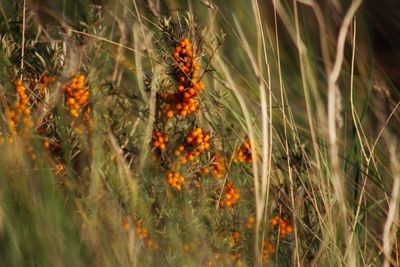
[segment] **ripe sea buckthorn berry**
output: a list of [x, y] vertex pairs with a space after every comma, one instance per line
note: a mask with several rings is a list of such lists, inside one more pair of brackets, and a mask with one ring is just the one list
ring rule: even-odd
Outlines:
[[237, 231], [236, 231], [232, 233], [232, 237], [235, 245], [237, 246], [239, 244], [240, 238], [240, 233]]
[[50, 144], [49, 141], [45, 140], [43, 143], [43, 147], [46, 149], [49, 149], [50, 148]]
[[129, 231], [130, 227], [130, 221], [128, 217], [123, 217], [122, 220], [122, 224], [123, 228], [125, 231]]
[[69, 112], [71, 116], [75, 117], [76, 118], [80, 117], [79, 116], [79, 113], [77, 109], [71, 109]]
[[179, 114], [183, 117], [187, 117], [186, 116], [188, 112], [186, 110], [182, 110]]
[[167, 113], [167, 117], [170, 118], [174, 117], [173, 116], [173, 111], [168, 111]]
[[207, 175], [209, 172], [209, 168], [203, 168], [201, 171], [201, 175]]

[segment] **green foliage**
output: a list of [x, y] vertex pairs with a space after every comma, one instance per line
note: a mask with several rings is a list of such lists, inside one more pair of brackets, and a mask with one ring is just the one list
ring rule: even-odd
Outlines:
[[[309, 1], [273, 1], [266, 3], [259, 1], [133, 1], [28, 1], [24, 17], [23, 1], [2, 0], [0, 4], [0, 59], [1, 147], [4, 156], [0, 158], [0, 260], [4, 266], [283, 266], [379, 266], [385, 264], [398, 265], [399, 227], [398, 101], [399, 92], [375, 65], [361, 11], [350, 19], [341, 54], [337, 34], [344, 20], [330, 6]], [[200, 64], [199, 78], [206, 86], [196, 99], [200, 103], [198, 111], [186, 116], [166, 117], [162, 110], [168, 104], [165, 96], [175, 94], [181, 74], [173, 56], [174, 48], [186, 37], [193, 46], [194, 60]], [[28, 107], [34, 125], [24, 132], [25, 122], [17, 121], [18, 135], [12, 135], [11, 114], [21, 98], [15, 83], [21, 78], [29, 98]], [[73, 118], [66, 89], [78, 75], [83, 75], [83, 88], [89, 92], [89, 99], [79, 107], [79, 116]], [[180, 161], [193, 146], [187, 143], [187, 136], [199, 126], [210, 139], [211, 147], [187, 163]], [[184, 176], [183, 190], [176, 190], [169, 185], [166, 177], [172, 170]], [[273, 216], [281, 216], [294, 231], [286, 234], [270, 224]], [[155, 147], [153, 134], [157, 130], [168, 136], [165, 151]], [[241, 162], [239, 153], [249, 139], [252, 162]], [[237, 205], [224, 208], [220, 205], [230, 199], [235, 191], [240, 195]], [[342, 60], [336, 81], [332, 79], [335, 62]], [[220, 157], [222, 174], [219, 178], [214, 171]], [[183, 144], [186, 149], [178, 156], [174, 153]], [[228, 194], [227, 183], [232, 182], [234, 190]], [[272, 245], [273, 252], [266, 252], [266, 244]], [[189, 85], [195, 79], [188, 74]], [[240, 233], [237, 242], [234, 237], [236, 232]]]

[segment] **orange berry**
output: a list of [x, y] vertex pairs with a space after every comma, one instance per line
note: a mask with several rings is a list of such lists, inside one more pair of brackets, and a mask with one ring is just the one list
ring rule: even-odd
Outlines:
[[286, 233], [286, 230], [285, 229], [281, 229], [279, 234], [280, 234], [281, 237], [284, 237]]
[[209, 169], [207, 168], [203, 168], [201, 172], [202, 175], [205, 175], [209, 173]]
[[71, 105], [75, 104], [75, 102], [74, 98], [70, 97], [69, 97], [67, 101], [68, 104]]
[[50, 144], [46, 139], [43, 143], [43, 147], [46, 149], [49, 149], [50, 145]]
[[234, 239], [239, 239], [240, 237], [240, 233], [238, 232], [233, 232], [232, 236], [233, 236]]
[[26, 88], [24, 86], [20, 85], [21, 86], [17, 86], [16, 90], [18, 94], [23, 94], [25, 92]]
[[78, 102], [79, 104], [80, 105], [84, 105], [87, 101], [87, 97], [88, 99], [87, 95], [84, 94], [83, 97], [82, 95]]
[[193, 95], [197, 92], [196, 91], [194, 88], [190, 88], [189, 90], [189, 94], [192, 95]]
[[203, 90], [205, 86], [204, 87], [204, 83], [200, 82], [198, 84], [198, 88], [201, 90]]
[[70, 111], [70, 115], [72, 115], [72, 116], [77, 118], [78, 116], [79, 118], [79, 114], [78, 111], [75, 109], [71, 109]]

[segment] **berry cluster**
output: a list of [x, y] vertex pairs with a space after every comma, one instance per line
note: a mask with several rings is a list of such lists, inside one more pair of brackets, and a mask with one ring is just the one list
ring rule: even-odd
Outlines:
[[64, 172], [65, 168], [65, 165], [62, 163], [56, 163], [54, 167], [54, 171], [56, 175], [60, 175]]
[[224, 188], [224, 194], [223, 199], [220, 200], [219, 206], [222, 208], [226, 207], [230, 207], [236, 205], [240, 197], [239, 192], [238, 194], [237, 190], [229, 180], [225, 185]]
[[83, 121], [87, 124], [88, 128], [88, 130], [92, 130], [93, 126], [92, 112], [90, 111], [92, 111], [90, 106], [88, 106], [85, 111], [83, 115]]
[[177, 172], [172, 171], [167, 173], [167, 182], [171, 187], [177, 191], [183, 190], [182, 189], [183, 187], [184, 177], [182, 176]]
[[54, 82], [55, 79], [46, 75], [45, 75], [41, 77], [37, 85], [38, 87], [38, 94], [42, 97], [44, 96], [46, 91], [48, 88], [50, 83]]
[[88, 89], [86, 88], [85, 87], [85, 78], [83, 75], [79, 75], [81, 76], [75, 77], [71, 80], [70, 84], [68, 84], [64, 87], [64, 91], [66, 96], [66, 103], [68, 106], [69, 112], [72, 117], [77, 118], [80, 116], [82, 107], [83, 107], [88, 103], [89, 93]]
[[[240, 259], [241, 255], [239, 251], [235, 251], [233, 252], [232, 253], [232, 260], [237, 261]], [[236, 266], [238, 266], [237, 264]]]
[[240, 237], [240, 233], [238, 231], [234, 231], [233, 233], [232, 231], [232, 236], [234, 245], [237, 246], [239, 245]]
[[[22, 121], [23, 125], [23, 132], [28, 133], [33, 124], [30, 114], [31, 114], [31, 110], [29, 106], [29, 99], [26, 93], [26, 89], [23, 85], [21, 80], [16, 80], [16, 92], [18, 97], [15, 103], [13, 108], [9, 111], [7, 115], [8, 119], [8, 124], [11, 136], [16, 136], [18, 132], [18, 123]], [[13, 141], [12, 137], [10, 137], [10, 141]]]
[[265, 242], [263, 246], [262, 257], [264, 263], [267, 263], [271, 255], [276, 251], [274, 246], [269, 242]]
[[251, 228], [252, 230], [253, 226], [255, 219], [253, 216], [248, 216], [246, 219], [245, 228], [250, 230]]
[[165, 103], [166, 104], [162, 107], [162, 111], [167, 118], [172, 118], [176, 112], [176, 108], [175, 110], [174, 108], [179, 101], [180, 97], [181, 96], [177, 93], [159, 93], [159, 95]]
[[278, 227], [280, 237], [282, 238], [292, 233], [293, 232], [293, 228], [289, 219], [286, 220], [282, 219], [279, 215], [276, 215], [271, 221], [271, 226], [274, 228]]
[[43, 148], [47, 150], [57, 151], [57, 150], [61, 149], [61, 144], [59, 143], [55, 143], [47, 139], [43, 141]]
[[179, 145], [177, 149], [176, 149], [174, 153], [176, 157], [180, 156], [183, 151], [184, 151], [185, 147], [183, 145]]
[[[135, 230], [136, 234], [138, 235], [140, 239], [145, 240], [148, 238], [148, 230], [143, 224], [141, 220], [137, 220], [139, 221], [136, 221]], [[130, 226], [126, 224], [126, 221], [124, 224], [124, 228], [128, 227]]]
[[[154, 240], [149, 239], [149, 233], [148, 229], [144, 226], [141, 220], [138, 220], [136, 223], [135, 231], [136, 233], [139, 237], [145, 244], [147, 248], [152, 249], [158, 249], [159, 247], [158, 243], [153, 241]], [[129, 221], [127, 226], [124, 222], [124, 228], [127, 227], [129, 227]]]
[[32, 145], [28, 145], [26, 148], [27, 151], [30, 155], [32, 161], [34, 161], [36, 158], [36, 154], [34, 153]]
[[241, 255], [239, 249], [240, 236], [240, 232], [236, 231], [232, 232], [232, 241], [231, 245], [232, 249], [231, 256], [232, 260], [237, 261], [240, 259]]
[[226, 170], [225, 165], [225, 158], [216, 154], [213, 159], [211, 164], [212, 168], [212, 172], [214, 176], [218, 179], [222, 178], [225, 173]]
[[168, 137], [166, 135], [159, 131], [156, 131], [153, 135], [153, 146], [154, 148], [158, 148], [159, 150], [164, 151], [166, 148], [166, 144], [168, 141]]
[[200, 153], [210, 148], [210, 142], [209, 144], [210, 136], [207, 134], [203, 133], [201, 128], [198, 128], [194, 130], [186, 137], [186, 141], [191, 148], [181, 160], [182, 163], [186, 163], [188, 161], [193, 161], [196, 157], [200, 155]]
[[246, 162], [247, 163], [252, 163], [252, 153], [251, 144], [249, 139], [247, 139], [242, 145], [237, 153], [235, 161], [238, 161], [242, 163]]
[[[167, 103], [163, 106], [162, 111], [166, 117], [171, 118], [175, 115], [173, 114], [178, 114], [182, 116], [183, 117], [185, 117], [190, 113], [196, 112], [199, 104], [199, 102], [193, 98], [189, 98], [182, 102], [182, 98], [181, 94], [175, 93], [171, 94], [161, 95], [164, 100]], [[183, 99], [185, 99], [184, 96]]]
[[183, 39], [177, 44], [173, 53], [173, 57], [175, 62], [175, 71], [178, 82], [177, 93], [171, 94], [164, 97], [165, 105], [162, 110], [165, 115], [170, 118], [177, 114], [183, 117], [185, 117], [191, 113], [197, 112], [199, 104], [197, 99], [200, 91], [204, 90], [204, 84], [197, 81], [200, 67], [194, 57], [194, 53], [192, 49], [192, 45], [188, 39]]

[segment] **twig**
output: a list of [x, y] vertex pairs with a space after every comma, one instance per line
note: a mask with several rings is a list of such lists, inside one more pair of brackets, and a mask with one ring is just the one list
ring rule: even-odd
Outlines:
[[21, 71], [20, 78], [21, 82], [23, 77], [24, 59], [24, 54], [25, 44], [24, 46], [25, 40], [25, 23], [26, 15], [25, 17], [26, 9], [26, 0], [24, 0], [23, 3], [23, 19], [22, 32], [21, 55], [21, 62], [20, 71]]

